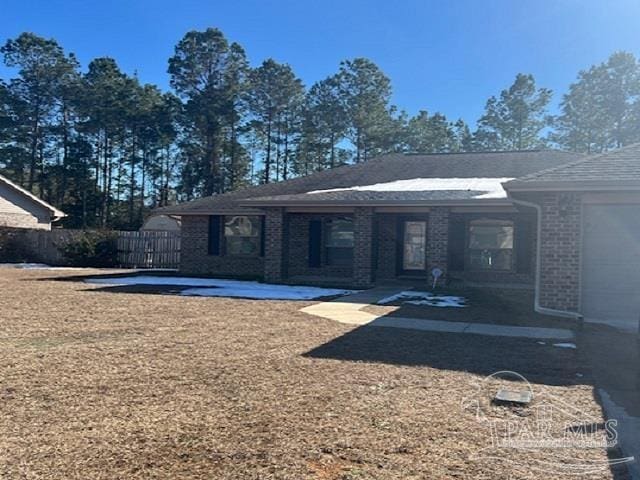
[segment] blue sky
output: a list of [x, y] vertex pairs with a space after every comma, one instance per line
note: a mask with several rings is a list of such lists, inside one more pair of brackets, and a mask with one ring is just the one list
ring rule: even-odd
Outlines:
[[[555, 90], [555, 104], [579, 70], [602, 61], [615, 50], [626, 50], [640, 56], [640, 0], [634, 0], [342, 0], [238, 0], [232, 1], [206, 0], [2, 0], [0, 15], [0, 42], [26, 31], [57, 39], [67, 51], [75, 52], [84, 67], [93, 57], [113, 56], [127, 73], [137, 72], [141, 80], [168, 88], [167, 61], [176, 43], [187, 30], [218, 26], [229, 39], [243, 44], [253, 66], [268, 57], [290, 64], [307, 85], [336, 71], [340, 60], [360, 56], [368, 57], [377, 63], [392, 80], [395, 104], [413, 114], [420, 109], [443, 112], [451, 118], [461, 117], [472, 123], [481, 115], [486, 99], [510, 84], [517, 72], [533, 73], [540, 85]], [[13, 74], [0, 66], [0, 78], [7, 78]]]

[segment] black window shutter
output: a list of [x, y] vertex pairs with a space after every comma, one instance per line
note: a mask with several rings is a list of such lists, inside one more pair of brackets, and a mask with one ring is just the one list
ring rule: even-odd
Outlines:
[[466, 239], [466, 223], [464, 219], [452, 217], [449, 224], [448, 253], [448, 269], [451, 271], [464, 271], [465, 267]]
[[260, 219], [260, 256], [264, 256], [265, 254], [265, 216], [261, 216]]
[[532, 269], [533, 256], [534, 228], [533, 220], [525, 219], [520, 219], [515, 222], [515, 227], [516, 271], [519, 273], [531, 273]]
[[308, 257], [309, 267], [321, 267], [322, 240], [322, 222], [319, 220], [311, 220], [309, 223], [309, 252]]
[[221, 221], [221, 216], [217, 215], [209, 216], [209, 230], [208, 247], [208, 251], [209, 255], [220, 255]]

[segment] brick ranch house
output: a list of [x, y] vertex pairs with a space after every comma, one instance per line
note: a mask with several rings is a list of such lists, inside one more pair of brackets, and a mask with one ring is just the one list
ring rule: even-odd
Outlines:
[[4, 176], [0, 175], [0, 227], [21, 228], [30, 229], [51, 230], [51, 223], [66, 216], [64, 213], [31, 193], [12, 182]]
[[432, 269], [439, 267], [445, 280], [499, 285], [516, 284], [537, 289], [535, 307], [540, 312], [570, 317], [608, 318], [637, 325], [640, 303], [640, 144], [603, 155], [588, 157], [552, 150], [415, 155], [411, 154], [386, 155], [362, 164], [346, 166], [278, 183], [257, 186], [161, 209], [157, 212], [182, 217], [181, 271], [185, 274], [255, 278], [278, 283], [342, 285], [364, 288], [377, 284], [404, 279], [419, 281], [430, 281]]

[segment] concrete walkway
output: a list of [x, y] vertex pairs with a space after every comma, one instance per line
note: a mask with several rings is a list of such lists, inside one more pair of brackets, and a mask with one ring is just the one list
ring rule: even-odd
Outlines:
[[569, 340], [574, 338], [572, 331], [565, 329], [511, 326], [466, 322], [457, 322], [386, 316], [382, 316], [362, 311], [364, 307], [375, 304], [381, 299], [397, 293], [402, 290], [397, 288], [384, 288], [380, 287], [358, 293], [327, 302], [321, 302], [301, 309], [302, 312], [346, 324], [409, 329], [424, 331], [452, 333], [462, 333], [493, 336]]

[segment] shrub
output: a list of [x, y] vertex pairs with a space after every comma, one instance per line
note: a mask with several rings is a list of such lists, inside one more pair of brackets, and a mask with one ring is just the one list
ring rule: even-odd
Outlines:
[[117, 266], [117, 233], [110, 231], [83, 231], [73, 238], [65, 242], [59, 248], [65, 258], [71, 265], [81, 267], [113, 267]]
[[26, 244], [24, 236], [24, 231], [16, 229], [6, 228], [0, 228], [0, 263], [9, 262], [14, 263], [27, 261], [31, 256]]

